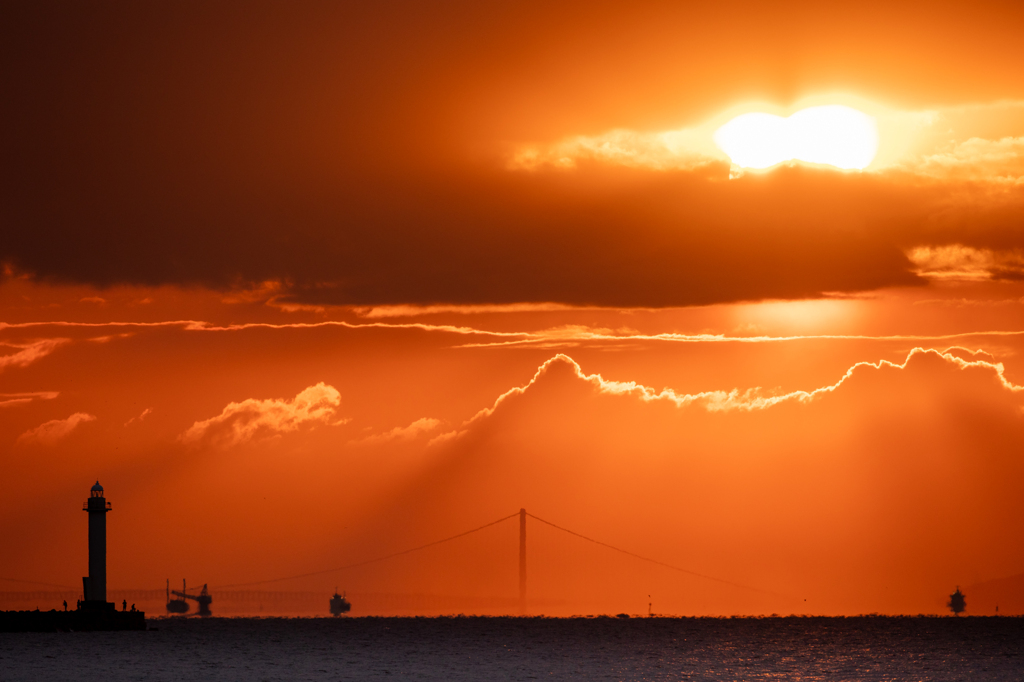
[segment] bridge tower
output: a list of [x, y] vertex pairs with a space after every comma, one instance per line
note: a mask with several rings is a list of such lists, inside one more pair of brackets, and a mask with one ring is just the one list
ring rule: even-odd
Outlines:
[[87, 606], [95, 608], [108, 608], [106, 598], [106, 513], [111, 510], [111, 504], [105, 500], [103, 488], [98, 482], [91, 488], [90, 495], [82, 509], [88, 513], [89, 563], [89, 577], [83, 577], [84, 597]]
[[519, 602], [521, 615], [525, 615], [527, 611], [526, 596], [526, 515], [525, 508], [521, 508], [519, 515], [520, 526], [519, 549]]

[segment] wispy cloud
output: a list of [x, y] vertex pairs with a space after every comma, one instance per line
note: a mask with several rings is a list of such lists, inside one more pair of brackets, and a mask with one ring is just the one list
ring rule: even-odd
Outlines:
[[482, 335], [500, 337], [516, 337], [524, 335], [518, 332], [503, 332], [482, 330], [467, 326], [418, 323], [391, 323], [379, 322], [357, 323], [333, 320], [310, 323], [244, 323], [228, 325], [218, 325], [202, 322], [194, 322], [184, 328], [195, 331], [238, 331], [250, 329], [312, 329], [330, 327], [339, 327], [353, 329], [378, 329], [417, 330], [431, 332], [441, 332], [462, 335]]
[[352, 441], [353, 444], [369, 445], [395, 441], [409, 441], [435, 430], [440, 424], [440, 420], [432, 418], [421, 418], [404, 427], [396, 427], [383, 433], [372, 435], [356, 441]]
[[[945, 334], [898, 334], [888, 335], [820, 334], [775, 336], [759, 334], [746, 335], [702, 333], [690, 334], [673, 332], [646, 334], [627, 329], [612, 329], [582, 325], [565, 325], [530, 331], [497, 331], [462, 325], [434, 324], [412, 322], [402, 323], [374, 322], [357, 323], [338, 320], [331, 320], [308, 323], [272, 323], [256, 322], [221, 325], [199, 320], [178, 320], [159, 322], [123, 322], [83, 323], [64, 321], [13, 323], [0, 323], [0, 329], [52, 326], [71, 327], [179, 327], [190, 332], [236, 332], [254, 329], [287, 330], [310, 330], [338, 327], [356, 330], [365, 329], [411, 330], [460, 336], [480, 336], [493, 338], [458, 345], [457, 348], [513, 347], [520, 346], [553, 348], [574, 346], [586, 342], [606, 342], [655, 341], [679, 343], [777, 343], [807, 340], [845, 340], [921, 342], [950, 340], [977, 337], [1005, 337], [1024, 336], [1024, 330], [983, 330]], [[46, 341], [66, 342], [70, 339], [55, 339]], [[920, 303], [933, 303], [942, 301], [924, 301]]]
[[18, 443], [37, 443], [45, 445], [51, 445], [66, 437], [82, 423], [93, 421], [97, 418], [90, 414], [79, 412], [71, 415], [65, 419], [57, 419], [48, 421], [20, 435], [18, 439]]
[[70, 339], [62, 338], [43, 339], [24, 344], [18, 344], [7, 342], [0, 345], [20, 349], [14, 353], [0, 356], [0, 371], [10, 367], [24, 367], [50, 354], [58, 347], [70, 341]]
[[29, 392], [0, 394], [0, 407], [7, 407], [31, 402], [35, 400], [51, 400], [57, 398], [60, 392], [55, 391], [41, 391], [39, 392]]
[[530, 332], [524, 332], [520, 339], [464, 344], [458, 347], [465, 348], [498, 347], [540, 347], [547, 348], [578, 345], [583, 342], [601, 342], [656, 341], [678, 343], [737, 343], [746, 344], [777, 343], [808, 340], [906, 341], [910, 342], [937, 341], [990, 336], [1024, 336], [1024, 331], [1003, 330], [966, 332], [950, 334], [926, 335], [901, 334], [893, 335], [839, 335], [833, 334], [776, 336], [766, 335], [738, 335], [701, 333], [695, 334], [669, 333], [646, 334], [627, 331], [619, 331], [575, 325]]
[[147, 328], [172, 327], [176, 326], [187, 328], [196, 325], [202, 327], [206, 322], [191, 320], [173, 320], [152, 322], [122, 321], [86, 322], [60, 320], [51, 320], [49, 321], [38, 321], [11, 323], [0, 322], [0, 331], [8, 329], [20, 329], [44, 327], [81, 328], [130, 327]]
[[396, 323], [376, 322], [356, 323], [339, 320], [330, 320], [308, 323], [272, 323], [256, 322], [222, 325], [200, 320], [170, 320], [157, 322], [141, 322], [121, 321], [99, 322], [46, 321], [15, 323], [0, 323], [0, 331], [7, 329], [19, 329], [50, 326], [71, 328], [134, 327], [145, 328], [180, 327], [188, 331], [211, 332], [229, 332], [253, 329], [294, 330], [338, 327], [352, 329], [376, 329], [417, 330], [429, 332], [440, 332], [461, 335], [481, 335], [497, 337], [514, 337], [525, 336], [520, 332], [506, 332], [483, 330], [465, 326], [456, 325], [417, 323]]
[[511, 303], [513, 304], [422, 305], [388, 305], [368, 307], [357, 307], [353, 310], [361, 317], [370, 319], [425, 316], [439, 314], [502, 314], [577, 311], [603, 309], [595, 306], [578, 306], [556, 303]]
[[141, 422], [145, 417], [152, 413], [152, 408], [147, 407], [143, 410], [141, 414], [128, 420], [124, 425], [126, 427], [132, 423], [137, 421]]
[[332, 386], [321, 382], [303, 390], [292, 399], [247, 399], [243, 401], [229, 403], [219, 415], [206, 420], [196, 422], [179, 437], [181, 441], [188, 444], [197, 444], [204, 441], [227, 447], [263, 437], [270, 437], [297, 430], [303, 425], [344, 423], [345, 420], [333, 420], [336, 408], [340, 406], [341, 399], [339, 391]]

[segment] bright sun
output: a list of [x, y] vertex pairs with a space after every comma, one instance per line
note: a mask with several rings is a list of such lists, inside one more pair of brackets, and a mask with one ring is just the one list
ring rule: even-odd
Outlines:
[[855, 109], [839, 105], [829, 105], [803, 109], [786, 118], [764, 113], [749, 113], [738, 116], [719, 128], [714, 135], [714, 141], [730, 158], [735, 165], [746, 168], [763, 169], [790, 160], [829, 165], [844, 169], [862, 169], [871, 163], [878, 149], [878, 136], [875, 119]]

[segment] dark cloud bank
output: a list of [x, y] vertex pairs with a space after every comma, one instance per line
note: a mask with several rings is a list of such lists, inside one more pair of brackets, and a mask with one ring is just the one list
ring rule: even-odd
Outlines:
[[[565, 39], [607, 66], [601, 49], [633, 54], [640, 44], [606, 43], [612, 15], [598, 10], [572, 32], [572, 8], [551, 12], [544, 30], [535, 27], [540, 10], [502, 6], [490, 13], [456, 5], [436, 11], [414, 3], [395, 11], [344, 8], [335, 5], [217, 4], [68, 6], [11, 2], [0, 15], [3, 92], [0, 174], [0, 260], [40, 277], [105, 285], [178, 283], [228, 287], [270, 279], [286, 280], [298, 300], [355, 304], [542, 301], [629, 306], [685, 305], [760, 298], [794, 298], [918, 283], [903, 252], [918, 244], [961, 243], [990, 248], [1024, 247], [1020, 192], [992, 203], [983, 188], [922, 184], [910, 178], [795, 169], [731, 180], [722, 165], [681, 173], [585, 167], [570, 171], [508, 171], [503, 156], [511, 142], [664, 122], [639, 120], [637, 112], [605, 103], [591, 117], [555, 114], [573, 107], [560, 92], [570, 85], [577, 96], [597, 89], [601, 79], [552, 46]], [[693, 68], [667, 73], [660, 88], [680, 79], [694, 89], [705, 85], [719, 104], [743, 93], [742, 65], [729, 61], [704, 84]], [[647, 103], [691, 117], [707, 110], [708, 101], [655, 101], [647, 90]], [[642, 54], [610, 77], [622, 87], [643, 67]], [[672, 57], [682, 63], [714, 47], [711, 37]], [[731, 78], [741, 86], [735, 93], [710, 85]]]

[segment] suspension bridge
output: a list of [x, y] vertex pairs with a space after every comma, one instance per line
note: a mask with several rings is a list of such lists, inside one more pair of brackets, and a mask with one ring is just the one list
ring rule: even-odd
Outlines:
[[[503, 599], [499, 600], [508, 611], [517, 608], [522, 615], [528, 612], [527, 555], [527, 523], [528, 519], [602, 548], [653, 565], [699, 579], [725, 585], [739, 590], [791, 600], [790, 596], [700, 572], [633, 552], [578, 532], [528, 512], [523, 508], [518, 511], [465, 531], [426, 543], [378, 556], [330, 568], [247, 582], [210, 585], [210, 591], [217, 593], [219, 603], [226, 597], [233, 600], [274, 604], [286, 600], [322, 603], [323, 595], [319, 592], [304, 592], [266, 591], [265, 587], [312, 577], [340, 573], [410, 555], [469, 536], [514, 520], [518, 520], [518, 602]], [[69, 586], [0, 577], [0, 581], [60, 588], [59, 591], [0, 592], [0, 601], [8, 601], [14, 598], [47, 601], [66, 599], [77, 590]], [[112, 590], [111, 594], [131, 602], [145, 602], [164, 597], [162, 590]]]
[[211, 586], [211, 589], [227, 589], [260, 586], [334, 573], [370, 565], [414, 553], [468, 536], [517, 518], [519, 523], [519, 563], [518, 568], [519, 596], [518, 605], [521, 613], [527, 613], [527, 517], [557, 530], [618, 553], [680, 573], [740, 589], [783, 598], [788, 597], [775, 592], [698, 572], [638, 554], [574, 531], [532, 514], [522, 508], [517, 512], [466, 531], [424, 544], [365, 560], [331, 568], [281, 577], [257, 581]]

